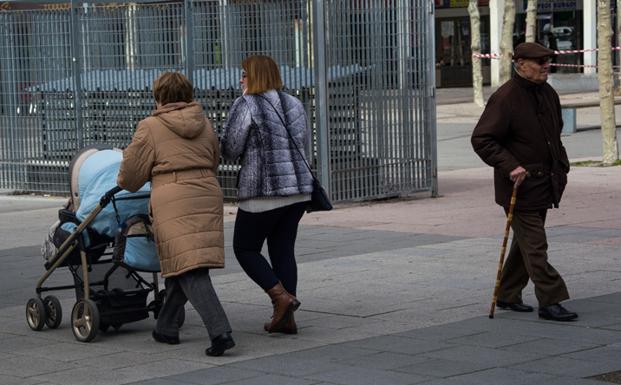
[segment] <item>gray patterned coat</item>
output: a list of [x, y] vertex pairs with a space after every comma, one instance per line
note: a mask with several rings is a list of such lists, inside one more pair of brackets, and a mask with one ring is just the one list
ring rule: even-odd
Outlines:
[[[298, 99], [283, 92], [271, 90], [258, 95], [245, 95], [238, 98], [231, 107], [221, 143], [222, 155], [225, 159], [233, 161], [241, 158], [241, 168], [238, 179], [238, 199], [243, 200], [259, 197], [287, 196], [312, 193], [312, 177], [303, 158], [296, 149], [286, 131], [288, 129], [302, 153], [308, 145], [310, 131], [308, 127], [306, 114], [302, 104]], [[276, 109], [288, 126], [283, 125], [275, 110]], [[272, 103], [273, 108], [266, 99]]]

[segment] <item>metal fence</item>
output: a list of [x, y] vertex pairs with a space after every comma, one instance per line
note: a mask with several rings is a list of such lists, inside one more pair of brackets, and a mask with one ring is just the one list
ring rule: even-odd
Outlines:
[[[207, 0], [108, 2], [54, 1], [44, 4], [39, 1], [14, 1], [0, 5], [0, 188], [66, 195], [69, 188], [68, 164], [72, 156], [83, 146], [103, 143], [121, 148], [129, 143], [137, 122], [150, 114], [155, 106], [151, 93], [152, 81], [164, 70], [182, 71], [194, 82], [196, 99], [202, 102], [219, 135], [231, 104], [240, 94], [238, 83], [241, 59], [252, 53], [270, 54], [279, 63], [286, 91], [303, 100], [313, 131], [313, 140], [306, 153], [335, 201], [372, 199], [424, 191], [436, 194], [435, 109], [433, 43], [433, 5], [429, 0]], [[219, 176], [226, 198], [234, 198], [238, 164], [222, 163]]]

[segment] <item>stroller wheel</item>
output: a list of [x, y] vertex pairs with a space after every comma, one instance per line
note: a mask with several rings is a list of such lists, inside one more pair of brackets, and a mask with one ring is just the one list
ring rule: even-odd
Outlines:
[[99, 330], [99, 324], [100, 320], [98, 308], [94, 301], [87, 299], [82, 299], [75, 304], [72, 311], [71, 318], [72, 331], [76, 339], [81, 342], [88, 342], [95, 338]]
[[26, 316], [27, 322], [30, 328], [35, 331], [40, 331], [44, 327], [46, 318], [47, 318], [45, 306], [43, 302], [40, 298], [36, 297], [28, 300], [26, 308]]
[[51, 296], [44, 297], [43, 302], [45, 306], [46, 312], [45, 324], [51, 329], [56, 329], [60, 324], [62, 320], [62, 310], [60, 302], [55, 296]]

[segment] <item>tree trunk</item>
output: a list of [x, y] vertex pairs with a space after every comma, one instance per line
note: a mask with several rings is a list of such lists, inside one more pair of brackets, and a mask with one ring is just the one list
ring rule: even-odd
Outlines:
[[[621, 0], [616, 0], [616, 7], [617, 11], [616, 16], [616, 28], [617, 34], [616, 45], [619, 46], [621, 45]], [[621, 72], [616, 72], [617, 80], [617, 87], [614, 95], [621, 95]], [[621, 50], [617, 50], [616, 53], [617, 62], [617, 66], [621, 65]]]
[[482, 70], [481, 67], [481, 58], [473, 56], [480, 54], [481, 47], [480, 26], [480, 15], [477, 4], [477, 0], [469, 0], [468, 10], [470, 19], [471, 39], [471, 51], [473, 55], [472, 60], [472, 69], [473, 91], [474, 103], [481, 107], [484, 106]]
[[536, 42], [536, 34], [537, 20], [536, 18], [537, 14], [538, 0], [528, 0], [528, 3], [526, 13], [527, 14], [526, 19], [526, 27], [525, 42]]
[[500, 45], [500, 83], [503, 84], [511, 78], [513, 43], [513, 34], [515, 19], [515, 0], [505, 0], [504, 10], [502, 34]]
[[610, 0], [598, 0], [598, 17], [597, 21], [598, 43], [598, 73], [600, 104], [601, 126], [603, 153], [603, 165], [612, 165], [618, 158], [618, 147], [616, 135], [616, 123], [614, 106], [611, 39], [612, 35], [610, 4]]

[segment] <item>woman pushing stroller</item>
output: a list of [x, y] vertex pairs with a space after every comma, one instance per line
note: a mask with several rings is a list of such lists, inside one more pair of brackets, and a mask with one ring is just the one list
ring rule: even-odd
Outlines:
[[219, 356], [234, 346], [229, 322], [210, 280], [209, 268], [224, 268], [223, 197], [216, 175], [220, 155], [218, 139], [200, 104], [193, 101], [192, 84], [183, 74], [168, 71], [157, 78], [152, 86], [157, 108], [151, 116], [139, 122], [131, 143], [124, 151], [117, 182], [119, 187], [134, 192], [150, 179], [152, 186], [150, 205], [154, 232], [162, 275], [165, 279], [166, 296], [152, 335], [156, 341], [171, 344], [179, 344], [178, 314], [188, 300], [196, 310], [204, 322], [212, 344], [205, 352], [208, 356]]

